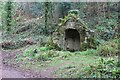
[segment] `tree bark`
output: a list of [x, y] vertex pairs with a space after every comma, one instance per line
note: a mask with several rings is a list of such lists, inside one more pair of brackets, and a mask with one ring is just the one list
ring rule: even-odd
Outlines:
[[6, 13], [7, 11], [6, 20], [6, 27], [7, 29], [6, 28], [7, 32], [10, 32], [11, 30], [11, 25], [12, 13], [12, 2], [7, 2], [6, 5]]

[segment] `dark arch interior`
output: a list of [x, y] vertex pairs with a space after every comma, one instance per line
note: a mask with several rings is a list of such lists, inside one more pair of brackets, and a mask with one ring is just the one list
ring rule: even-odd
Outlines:
[[80, 37], [79, 32], [75, 29], [68, 29], [66, 30], [65, 31], [65, 49], [69, 51], [76, 51], [80, 50]]

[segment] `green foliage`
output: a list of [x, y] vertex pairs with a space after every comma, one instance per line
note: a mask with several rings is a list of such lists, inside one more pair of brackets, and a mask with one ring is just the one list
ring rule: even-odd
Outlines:
[[85, 51], [83, 51], [80, 53], [86, 55], [97, 54], [97, 51], [93, 49], [88, 49]]
[[50, 50], [43, 52], [38, 54], [37, 53], [35, 58], [38, 60], [43, 61], [50, 60], [54, 60], [54, 58], [60, 58], [64, 59], [72, 55], [70, 54], [72, 53], [65, 53], [57, 51]]
[[39, 50], [41, 51], [45, 51], [50, 50], [50, 47], [40, 47]]
[[55, 57], [59, 56], [59, 53], [55, 53], [54, 51], [48, 51], [44, 52], [41, 53], [37, 54], [36, 54], [35, 58], [38, 60], [43, 61], [52, 60], [53, 57]]
[[17, 57], [17, 61], [19, 61], [17, 62], [26, 60], [30, 61], [28, 60], [37, 61], [35, 60], [40, 61], [54, 60], [54, 58], [67, 59], [67, 57], [74, 55], [75, 54], [70, 52], [64, 51], [66, 52], [60, 51], [56, 51], [52, 50], [51, 51], [49, 47], [40, 47], [34, 46], [34, 48], [32, 47], [30, 47], [23, 51], [23, 53]]
[[71, 10], [67, 12], [69, 13], [67, 14], [72, 14], [79, 15], [79, 10]]
[[79, 52], [75, 52], [75, 54], [88, 55], [96, 55], [97, 54], [97, 50], [93, 49], [88, 49], [85, 51]]
[[97, 53], [97, 51], [93, 49], [87, 49], [86, 51], [78, 52], [80, 51], [76, 52], [72, 53], [73, 52], [65, 51], [55, 51], [50, 49], [52, 48], [45, 46], [47, 47], [40, 47], [34, 46], [34, 48], [32, 47], [27, 48], [25, 51], [23, 51], [22, 55], [20, 57], [21, 59], [17, 59], [21, 61], [21, 60], [24, 61], [22, 59], [29, 60], [37, 61], [35, 60], [41, 61], [54, 60], [54, 58], [65, 59], [66, 59], [71, 56], [76, 55], [81, 55], [79, 54], [84, 55], [96, 55]]
[[46, 42], [46, 46], [50, 48], [51, 49], [55, 49], [55, 45], [52, 40], [52, 38], [49, 38], [47, 44]]
[[102, 44], [101, 44], [97, 47], [97, 51], [100, 56], [111, 56], [116, 55], [116, 53], [118, 50], [118, 39], [115, 40], [107, 41]]
[[27, 49], [24, 51], [23, 52], [20, 58], [22, 57], [22, 59], [31, 60], [38, 59], [38, 56], [41, 61], [43, 59], [44, 60], [48, 59], [48, 56], [42, 51], [46, 51], [50, 49], [47, 47], [39, 47], [33, 46], [36, 48], [31, 47]]
[[34, 49], [30, 48], [28, 49], [23, 52], [23, 56], [30, 56], [28, 55], [32, 54], [33, 50]]
[[62, 49], [56, 45], [58, 44], [54, 44], [51, 37], [50, 39], [49, 37], [48, 41], [45, 46], [49, 48], [49, 49], [53, 49], [60, 50]]
[[95, 43], [96, 45], [103, 44], [105, 41], [106, 40], [100, 39], [95, 39]]
[[78, 69], [75, 68], [77, 68], [76, 65], [72, 64], [65, 64], [65, 65], [60, 67], [56, 72], [55, 70], [55, 74], [57, 74], [62, 78], [69, 78], [67, 77], [72, 78], [77, 78], [79, 73]]
[[[2, 2], [1, 5], [2, 5], [1, 8], [1, 14], [0, 15], [2, 19], [2, 26], [3, 30], [5, 30], [7, 32], [15, 31], [12, 29], [14, 29], [13, 26], [17, 25], [16, 24], [16, 21], [12, 19], [12, 17], [14, 14], [14, 9], [13, 11], [14, 6], [15, 6], [13, 2]], [[11, 27], [11, 26], [12, 26], [13, 27]]]
[[117, 60], [111, 59], [113, 58], [105, 59], [101, 58], [98, 63], [94, 64], [96, 65], [91, 65], [87, 68], [85, 70], [85, 74], [81, 76], [84, 76], [84, 78], [120, 78], [120, 65]]
[[78, 16], [76, 14], [72, 13], [69, 14], [62, 19], [63, 18], [59, 18], [60, 21], [59, 26], [61, 26], [65, 24], [68, 20], [72, 20], [73, 21], [78, 20]]

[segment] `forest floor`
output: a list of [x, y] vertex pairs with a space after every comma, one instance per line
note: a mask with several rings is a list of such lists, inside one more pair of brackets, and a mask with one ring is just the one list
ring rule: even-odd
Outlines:
[[[32, 77], [37, 76], [36, 73], [31, 72], [33, 71], [28, 70], [24, 70], [19, 67], [19, 64], [17, 64], [13, 61], [14, 62], [9, 61], [12, 60], [15, 58], [17, 52], [18, 54], [23, 52], [21, 51], [25, 49], [23, 47], [22, 49], [16, 50], [2, 51], [3, 64], [2, 65], [2, 78], [28, 78]], [[12, 62], [10, 63], [6, 61], [8, 61]]]
[[[3, 61], [5, 55], [8, 55], [4, 53], [0, 47], [0, 79], [3, 78], [25, 78], [27, 76], [24, 76], [22, 72], [15, 69], [14, 68], [4, 64], [3, 64], [2, 60]], [[2, 31], [0, 31], [0, 43], [2, 40]], [[9, 54], [7, 58], [9, 57], [13, 57], [10, 55]], [[12, 53], [11, 52], [11, 54], [12, 54]]]
[[[40, 77], [45, 78], [46, 77], [50, 77], [48, 76], [53, 77], [49, 75], [51, 75], [51, 73], [53, 73], [57, 68], [57, 66], [56, 67], [52, 67], [44, 68], [44, 70], [42, 70], [38, 73], [28, 69], [29, 70], [22, 69], [18, 66], [21, 64], [18, 64], [14, 63], [14, 61], [10, 63], [6, 62], [8, 60], [12, 60], [12, 58], [15, 58], [16, 53], [19, 53], [17, 54], [22, 53], [22, 51], [26, 48], [21, 48], [23, 49], [16, 50], [2, 51], [2, 58], [0, 58], [1, 60], [3, 57], [2, 71], [2, 78], [27, 78]], [[63, 65], [61, 64], [62, 65], [58, 65], [59, 66]]]
[[[51, 58], [53, 59], [51, 60], [44, 61], [42, 62], [43, 61], [38, 61], [34, 63], [35, 62], [29, 61], [28, 63], [25, 59], [23, 62], [16, 62], [16, 55], [22, 54], [24, 50], [28, 49], [29, 50], [28, 48], [31, 47], [34, 49], [36, 47], [33, 45], [29, 46], [28, 44], [28, 46], [17, 49], [9, 50], [2, 50], [1, 48], [0, 53], [0, 60], [2, 64], [0, 64], [0, 68], [2, 71], [2, 78], [46, 78], [44, 77], [51, 78], [69, 78], [67, 77], [71, 78], [78, 77], [82, 71], [85, 67], [89, 66], [89, 64], [94, 64], [99, 58], [98, 56], [92, 55], [93, 56], [89, 55], [74, 55], [70, 56], [66, 54], [68, 53], [69, 54], [68, 52], [58, 51], [51, 51], [56, 54], [56, 53], [60, 53], [58, 57]], [[44, 51], [46, 52], [42, 52], [45, 53], [50, 52], [48, 51]], [[63, 58], [61, 57], [65, 57], [66, 58]], [[0, 37], [2, 35], [1, 33]], [[66, 57], [67, 55], [69, 57]], [[73, 52], [72, 54], [74, 54]], [[2, 39], [1, 40], [2, 42]]]
[[[21, 54], [27, 47], [30, 47], [28, 46], [25, 47], [20, 49], [14, 50], [8, 50], [2, 51], [3, 64], [1, 65], [3, 65], [2, 72], [2, 78], [54, 78], [63, 77], [61, 78], [66, 77], [78, 77], [73, 75], [77, 75], [81, 72], [76, 72], [80, 70], [81, 71], [82, 69], [90, 64], [91, 64], [95, 63], [98, 59], [98, 57], [96, 56], [86, 56], [88, 55], [84, 56], [83, 55], [81, 56], [72, 56], [68, 58], [64, 59], [55, 59], [52, 61], [46, 61], [42, 63], [41, 62], [33, 63], [32, 62], [27, 64], [19, 63], [15, 62], [15, 59], [17, 54]], [[87, 60], [90, 59], [92, 60]]]
[[[58, 55], [54, 57], [50, 57], [50, 61], [49, 59], [45, 61], [39, 60], [34, 62], [34, 60], [38, 60], [33, 58], [32, 60], [27, 61], [27, 57], [31, 57], [29, 56], [23, 57], [19, 56], [19, 59], [21, 59], [24, 61], [17, 62], [17, 55], [21, 54], [23, 55], [25, 51], [25, 50], [30, 51], [32, 48], [32, 53], [34, 49], [38, 49], [39, 51], [40, 46], [36, 45], [28, 45], [24, 47], [16, 49], [10, 50], [0, 50], [0, 60], [2, 64], [0, 64], [0, 69], [2, 69], [2, 78], [76, 78], [80, 77], [80, 74], [84, 72], [83, 70], [87, 67], [92, 64], [95, 64], [100, 58], [100, 56], [96, 56], [95, 54], [90, 55], [80, 54], [80, 50], [79, 52], [72, 52], [52, 50], [41, 51], [36, 54], [43, 54], [43, 53], [47, 55], [49, 53], [55, 53], [51, 55], [57, 54], [59, 54]], [[14, 39], [16, 39], [15, 37]]]
[[[4, 63], [4, 62], [2, 62], [2, 78], [25, 78], [26, 76], [22, 73], [24, 72], [22, 72], [18, 69], [14, 67], [11, 66], [13, 65], [5, 64]], [[3, 61], [6, 59], [8, 59], [8, 60], [12, 58], [14, 58], [15, 55], [12, 54], [15, 52], [11, 53], [12, 52], [7, 53], [2, 51], [2, 57]]]

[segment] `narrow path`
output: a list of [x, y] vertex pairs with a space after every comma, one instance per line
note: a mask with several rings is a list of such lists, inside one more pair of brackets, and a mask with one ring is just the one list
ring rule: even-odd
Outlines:
[[[61, 65], [58, 65], [54, 67], [50, 67], [46, 68], [38, 73], [35, 73], [31, 71], [25, 71], [27, 70], [22, 71], [18, 69], [13, 68], [8, 66], [4, 66], [4, 68], [2, 62], [3, 58], [2, 57], [9, 59], [13, 58], [15, 54], [16, 56], [16, 53], [20, 53], [24, 50], [20, 49], [22, 50], [12, 51], [11, 51], [4, 53], [1, 49], [1, 45], [0, 48], [0, 79], [5, 78], [31, 78], [29, 77], [33, 78], [31, 77], [45, 78], [45, 77], [49, 78], [53, 78], [54, 76], [53, 77], [52, 73], [59, 68], [57, 67]], [[2, 37], [2, 33], [0, 30], [0, 39]]]
[[2, 52], [0, 50], [0, 80], [2, 79]]
[[24, 73], [16, 68], [10, 67], [10, 66], [6, 64], [6, 65], [2, 63], [2, 61], [4, 58], [8, 58], [9, 59], [14, 57], [15, 53], [13, 54], [10, 50], [8, 53], [4, 53], [1, 49], [0, 53], [0, 57], [1, 65], [0, 63], [1, 73], [0, 71], [1, 75], [0, 76], [3, 78], [29, 78], [27, 77], [26, 77]]
[[4, 68], [3, 70], [2, 68], [2, 78], [26, 78], [22, 73], [17, 71], [13, 69]]
[[[2, 79], [2, 51], [1, 51], [1, 45], [0, 45], [0, 80]], [[0, 41], [2, 40], [2, 31], [0, 30]], [[1, 43], [1, 42], [0, 42]]]
[[[2, 62], [2, 49], [1, 51], [2, 47], [0, 45], [0, 80], [3, 78], [25, 78], [25, 76], [20, 72], [10, 68], [7, 68], [3, 67]], [[2, 31], [0, 31], [0, 43], [2, 39]]]
[[[62, 63], [55, 66], [50, 67], [49, 65], [48, 67], [43, 69], [43, 70], [36, 72], [33, 71], [35, 70], [28, 70], [20, 69], [20, 67], [15, 67], [15, 65], [2, 64], [0, 65], [4, 67], [1, 68], [2, 70], [1, 74], [2, 72], [2, 78], [57, 78], [57, 76], [52, 74], [55, 72], [53, 71], [56, 71], [60, 66], [64, 66], [65, 64], [69, 64], [69, 62], [65, 62], [67, 63]], [[1, 51], [0, 53], [1, 55], [0, 56], [3, 56], [5, 58], [9, 59], [9, 60], [14, 57], [16, 53], [21, 53], [22, 50], [15, 50], [17, 51], [13, 51], [5, 52], [3, 50], [3, 54]], [[1, 58], [0, 58], [1, 60], [3, 59]]]

